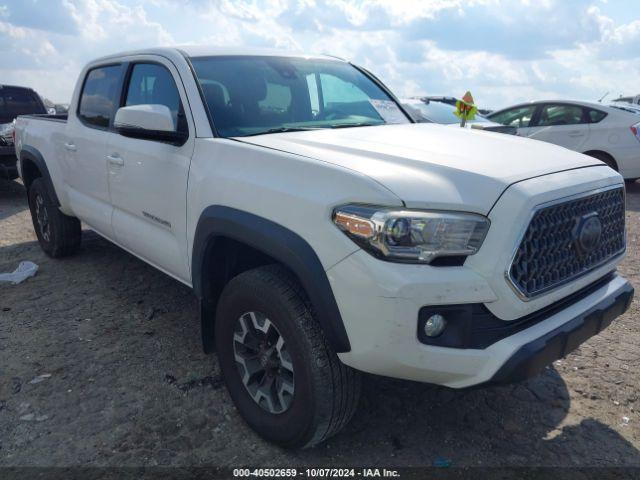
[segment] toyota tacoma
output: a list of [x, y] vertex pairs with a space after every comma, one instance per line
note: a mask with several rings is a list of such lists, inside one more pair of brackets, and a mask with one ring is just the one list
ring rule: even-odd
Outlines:
[[44, 252], [56, 259], [79, 251], [82, 224], [191, 288], [198, 298], [204, 351], [217, 353], [220, 370], [236, 407], [248, 424], [266, 439], [288, 447], [312, 446], [338, 432], [351, 418], [358, 401], [362, 372], [459, 388], [518, 381], [535, 374], [609, 325], [631, 302], [634, 288], [615, 271], [625, 252], [625, 195], [623, 178], [599, 160], [546, 143], [501, 134], [413, 122], [394, 95], [371, 73], [346, 61], [331, 57], [198, 47], [138, 50], [94, 60], [81, 72], [67, 116], [20, 116], [16, 126], [16, 150], [37, 237]]

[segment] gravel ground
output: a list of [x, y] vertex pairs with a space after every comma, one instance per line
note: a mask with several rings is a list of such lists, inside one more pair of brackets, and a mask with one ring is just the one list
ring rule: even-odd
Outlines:
[[[144, 466], [167, 465], [337, 466], [360, 465], [423, 466], [446, 460], [455, 466], [640, 466], [640, 330], [637, 300], [610, 328], [537, 377], [519, 385], [459, 391], [367, 375], [359, 411], [345, 431], [315, 449], [288, 452], [263, 441], [242, 422], [220, 380], [216, 357], [201, 352], [196, 302], [189, 289], [94, 234], [85, 230], [80, 254], [62, 261], [51, 260], [40, 251], [35, 239], [22, 185], [0, 181], [0, 272], [12, 271], [21, 260], [32, 260], [41, 266], [37, 276], [19, 285], [0, 284], [0, 466]], [[638, 288], [640, 263], [638, 245], [640, 210], [640, 183], [629, 187], [628, 202], [629, 249], [620, 271]]]

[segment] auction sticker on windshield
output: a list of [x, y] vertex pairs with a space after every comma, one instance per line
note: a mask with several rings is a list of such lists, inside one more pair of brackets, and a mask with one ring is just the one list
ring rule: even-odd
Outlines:
[[386, 123], [392, 124], [405, 123], [407, 122], [407, 118], [401, 111], [396, 103], [390, 100], [368, 99], [371, 104]]

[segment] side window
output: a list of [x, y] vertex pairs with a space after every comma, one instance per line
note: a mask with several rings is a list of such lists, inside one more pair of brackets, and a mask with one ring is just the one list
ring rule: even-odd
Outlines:
[[85, 80], [78, 110], [78, 117], [87, 124], [100, 128], [108, 128], [112, 117], [114, 113], [114, 108], [117, 104], [119, 95], [118, 88], [121, 72], [121, 65], [113, 65], [111, 66], [99, 67], [89, 71]]
[[177, 131], [187, 131], [187, 126], [180, 99], [179, 93], [172, 75], [166, 67], [156, 64], [150, 64], [140, 63], [134, 65], [130, 78], [125, 101], [125, 106], [148, 104], [164, 105], [170, 109], [173, 118], [174, 124]]
[[608, 114], [599, 110], [591, 109], [589, 110], [588, 111], [588, 116], [590, 123], [597, 123], [604, 119], [607, 115]]
[[490, 120], [504, 125], [513, 126], [519, 128], [528, 127], [536, 107], [535, 105], [529, 105], [512, 109], [490, 116]]
[[551, 126], [574, 125], [584, 123], [583, 118], [583, 111], [582, 107], [575, 105], [557, 105], [551, 104], [549, 105], [544, 105], [541, 111], [537, 124], [537, 126]]

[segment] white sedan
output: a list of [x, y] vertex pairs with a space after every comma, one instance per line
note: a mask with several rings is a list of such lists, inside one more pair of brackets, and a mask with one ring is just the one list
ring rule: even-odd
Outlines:
[[640, 177], [640, 114], [613, 105], [607, 106], [597, 103], [569, 101], [540, 101], [517, 105], [493, 112], [486, 117], [495, 122], [517, 127], [519, 135], [556, 144], [591, 156], [599, 159], [621, 173], [625, 180], [632, 181]]

